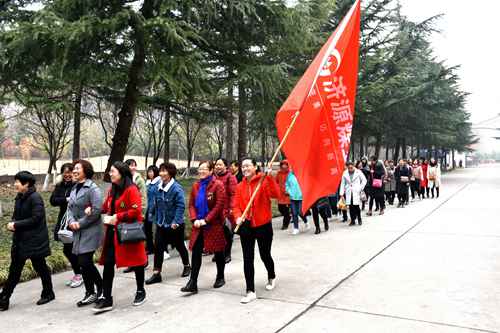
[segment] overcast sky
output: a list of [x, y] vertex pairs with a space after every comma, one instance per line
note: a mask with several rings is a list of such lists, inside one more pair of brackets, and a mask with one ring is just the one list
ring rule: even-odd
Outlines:
[[[475, 123], [492, 118], [500, 113], [500, 53], [499, 37], [500, 30], [499, 21], [500, 1], [493, 0], [460, 1], [454, 0], [401, 0], [403, 14], [413, 20], [420, 21], [437, 14], [444, 14], [444, 17], [437, 23], [441, 33], [434, 36], [432, 40], [437, 58], [446, 61], [448, 65], [462, 65], [459, 73], [462, 79], [461, 84], [464, 90], [471, 93], [467, 107], [472, 116], [471, 120]], [[493, 145], [500, 149], [499, 141], [488, 141], [483, 144]], [[500, 127], [500, 121], [487, 124], [491, 126]], [[494, 133], [481, 133], [486, 136], [496, 135], [500, 136], [500, 132]]]

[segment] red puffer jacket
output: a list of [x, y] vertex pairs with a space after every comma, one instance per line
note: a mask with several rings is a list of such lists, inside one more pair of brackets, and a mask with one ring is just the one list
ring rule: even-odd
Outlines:
[[[279, 188], [272, 176], [266, 176], [258, 193], [257, 194], [249, 212], [246, 218], [251, 221], [251, 226], [256, 227], [264, 225], [271, 222], [272, 218], [271, 202], [271, 198], [279, 198]], [[241, 183], [238, 184], [235, 197], [235, 205], [233, 208], [233, 214], [235, 219], [241, 217], [261, 177], [265, 177], [261, 172], [253, 177], [249, 182], [247, 178], [243, 179]]]
[[220, 181], [224, 186], [226, 201], [225, 199], [224, 212], [224, 217], [229, 219], [234, 228], [235, 222], [231, 212], [232, 208], [234, 205], [234, 201], [236, 189], [238, 183], [236, 177], [229, 172], [227, 172], [223, 175], [215, 175], [216, 179]]
[[[117, 225], [123, 223], [131, 223], [137, 221], [142, 222], [142, 214], [141, 195], [136, 185], [129, 185], [115, 201], [115, 211], [117, 218]], [[117, 268], [126, 267], [145, 266], [147, 259], [144, 242], [124, 244], [119, 244], [116, 231], [116, 229], [114, 235], [115, 258]], [[111, 210], [111, 206], [112, 198], [109, 191], [102, 207], [102, 214], [108, 214]], [[107, 246], [105, 237], [103, 249], [99, 262], [102, 266], [105, 261], [105, 255]], [[105, 225], [106, 231], [109, 226]]]
[[[197, 238], [201, 232], [203, 232], [204, 248], [205, 251], [211, 253], [223, 251], [226, 245], [223, 226], [225, 221], [224, 210], [226, 199], [224, 188], [224, 185], [214, 177], [207, 186], [206, 190], [206, 194], [209, 212], [205, 219], [207, 225], [200, 228], [193, 227], [189, 247], [192, 250]], [[189, 201], [189, 211], [190, 219], [193, 223], [197, 217], [197, 213], [195, 205], [196, 197], [200, 187], [200, 180], [193, 184], [193, 185]]]

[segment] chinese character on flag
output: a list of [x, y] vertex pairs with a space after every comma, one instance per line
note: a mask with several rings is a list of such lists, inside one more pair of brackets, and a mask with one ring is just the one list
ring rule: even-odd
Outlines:
[[322, 48], [295, 87], [277, 114], [276, 123], [279, 138], [282, 140], [296, 113], [299, 112], [293, 128], [290, 131], [289, 135], [282, 148], [294, 171], [303, 192], [303, 212], [307, 211], [317, 199], [336, 192], [339, 185], [349, 151], [354, 114], [356, 95], [358, 68], [360, 24], [360, 0], [357, 0], [327, 42]]

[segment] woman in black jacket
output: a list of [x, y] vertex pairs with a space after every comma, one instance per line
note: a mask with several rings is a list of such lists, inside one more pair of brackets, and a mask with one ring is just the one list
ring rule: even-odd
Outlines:
[[9, 305], [9, 300], [14, 290], [20, 279], [22, 271], [27, 260], [30, 259], [33, 267], [42, 280], [43, 289], [40, 298], [36, 304], [41, 305], [45, 304], [55, 299], [51, 278], [51, 273], [46, 263], [45, 258], [50, 255], [49, 239], [43, 200], [39, 193], [36, 192], [34, 176], [30, 172], [22, 171], [15, 175], [15, 187], [18, 193], [15, 200], [15, 206], [12, 221], [7, 225], [7, 229], [13, 233], [11, 253], [11, 261], [8, 278], [3, 287], [0, 297], [0, 311], [4, 311], [8, 309]]
[[[73, 164], [67, 163], [62, 165], [61, 169], [62, 179], [56, 186], [50, 198], [50, 205], [60, 208], [56, 225], [54, 229], [54, 240], [59, 241], [58, 232], [61, 227], [61, 222], [66, 213], [70, 194], [74, 184], [72, 179], [73, 177]], [[80, 266], [78, 264], [78, 260], [76, 255], [72, 253], [73, 243], [63, 243], [63, 253], [68, 260], [74, 273], [72, 279], [66, 282], [66, 285], [72, 288], [80, 287], [83, 283]]]

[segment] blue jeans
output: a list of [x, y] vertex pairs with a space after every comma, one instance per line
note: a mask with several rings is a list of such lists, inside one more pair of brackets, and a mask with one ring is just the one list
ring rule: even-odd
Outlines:
[[292, 212], [292, 219], [294, 227], [294, 229], [298, 229], [299, 227], [298, 223], [299, 223], [298, 219], [299, 215], [305, 223], [307, 223], [307, 219], [306, 217], [302, 215], [301, 210], [302, 212], [302, 200], [291, 200], [291, 204], [290, 204]]

